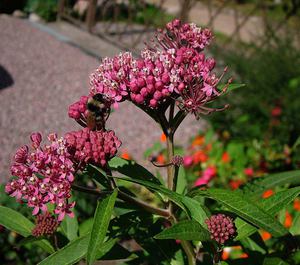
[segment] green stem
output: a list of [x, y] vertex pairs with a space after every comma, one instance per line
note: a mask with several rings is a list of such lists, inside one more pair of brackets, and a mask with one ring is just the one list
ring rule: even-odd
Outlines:
[[104, 196], [111, 193], [110, 191], [101, 191], [98, 189], [90, 188], [81, 186], [76, 184], [72, 184], [72, 188], [77, 191], [86, 193], [99, 196]]
[[119, 190], [118, 193], [118, 197], [124, 201], [126, 201], [132, 203], [153, 214], [154, 214], [168, 218], [170, 217], [170, 212], [167, 210], [159, 208], [154, 207], [142, 201], [130, 196], [127, 194]]
[[175, 133], [179, 126], [186, 116], [187, 115], [185, 111], [181, 110], [179, 111], [178, 111], [173, 120], [171, 124], [171, 130], [173, 134]]
[[182, 240], [181, 243], [181, 245], [185, 252], [187, 256], [188, 260], [188, 264], [191, 265], [195, 265], [196, 263], [195, 252], [194, 254], [193, 248], [189, 241]]
[[[133, 197], [123, 192], [118, 189], [118, 197], [122, 200], [133, 204], [153, 214], [168, 218], [170, 217], [170, 212], [167, 210], [159, 208], [157, 208], [144, 202]], [[89, 194], [98, 195], [96, 196], [101, 196], [101, 197], [111, 193], [111, 191], [101, 191], [97, 189], [90, 188], [81, 186], [74, 184], [72, 184], [72, 188], [75, 190]], [[115, 188], [118, 188], [114, 181], [114, 184], [113, 184]]]
[[[166, 135], [167, 141], [167, 159], [168, 159], [167, 163], [171, 163], [172, 159], [174, 156], [174, 133], [179, 125], [181, 123], [185, 116], [183, 117], [182, 113], [176, 121], [175, 126], [175, 130], [169, 126], [174, 123], [174, 104], [171, 104], [170, 108], [168, 126], [168, 134]], [[177, 178], [178, 172], [178, 167], [176, 167], [172, 164], [170, 164], [167, 169], [167, 174], [168, 178], [167, 180], [168, 188], [173, 191], [176, 191]], [[181, 245], [187, 256], [188, 262], [189, 265], [194, 265], [196, 264], [196, 260], [194, 251], [193, 247], [190, 242], [185, 240], [181, 240]], [[174, 215], [173, 214], [173, 205], [171, 201], [169, 201], [169, 211], [171, 215], [173, 218], [173, 222], [176, 223], [177, 221]]]
[[174, 166], [171, 162], [174, 155], [174, 151], [173, 136], [172, 134], [168, 134], [167, 136], [166, 134], [167, 148], [167, 163], [170, 164], [167, 168], [167, 185], [170, 190], [174, 190], [174, 188], [176, 188], [173, 182], [174, 178]]

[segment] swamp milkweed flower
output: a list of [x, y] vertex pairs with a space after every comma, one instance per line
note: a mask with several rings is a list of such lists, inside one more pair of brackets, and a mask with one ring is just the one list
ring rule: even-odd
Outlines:
[[219, 78], [213, 71], [217, 62], [212, 58], [206, 58], [203, 52], [204, 48], [209, 45], [212, 39], [212, 34], [210, 30], [201, 28], [192, 23], [181, 23], [180, 20], [176, 19], [166, 25], [164, 29], [158, 30], [154, 40], [142, 50], [140, 58], [135, 60], [129, 52], [122, 53], [112, 58], [105, 58], [90, 78], [90, 94], [94, 95], [98, 93], [102, 94], [109, 98], [116, 103], [125, 100], [130, 100], [135, 104], [141, 107], [149, 109], [157, 109], [162, 105], [166, 103], [166, 107], [174, 99], [177, 103], [178, 107], [186, 112], [192, 112], [198, 119], [200, 114], [207, 114], [225, 109], [227, 105], [223, 108], [219, 109], [209, 108], [206, 105], [225, 93], [231, 80], [231, 78], [220, 91], [217, 87], [228, 68], [224, 69], [223, 73]]
[[47, 137], [50, 143], [41, 147], [42, 137], [40, 133], [33, 133], [31, 136], [32, 151], [25, 145], [18, 149], [15, 155], [13, 164], [11, 167], [11, 172], [14, 177], [6, 186], [5, 190], [10, 196], [14, 197], [18, 200], [23, 200], [28, 206], [33, 208], [32, 215], [37, 215], [40, 211], [47, 212], [48, 210], [47, 204], [54, 204], [54, 213], [58, 215], [58, 221], [62, 220], [66, 214], [73, 218], [73, 212], [71, 211], [76, 202], [69, 203], [69, 199], [71, 196], [71, 184], [74, 179], [75, 168], [72, 160], [72, 156], [68, 151], [65, 138], [58, 138], [56, 134], [51, 134]]

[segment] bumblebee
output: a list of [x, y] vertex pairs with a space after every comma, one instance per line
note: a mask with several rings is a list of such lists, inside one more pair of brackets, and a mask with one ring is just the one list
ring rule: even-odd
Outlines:
[[105, 127], [105, 123], [109, 116], [111, 103], [110, 99], [105, 96], [101, 94], [96, 94], [90, 98], [89, 99], [87, 103], [87, 108], [88, 112], [87, 117], [87, 127], [91, 129], [92, 130], [97, 130], [102, 129]]

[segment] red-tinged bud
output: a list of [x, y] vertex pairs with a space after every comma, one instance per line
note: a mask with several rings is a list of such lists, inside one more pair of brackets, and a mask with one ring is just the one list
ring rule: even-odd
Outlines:
[[42, 137], [40, 133], [32, 133], [30, 137], [30, 140], [31, 138], [33, 148], [37, 148], [39, 147], [42, 140]]
[[20, 147], [17, 151], [14, 158], [16, 159], [14, 160], [18, 163], [24, 163], [26, 161], [28, 154], [28, 146], [24, 145], [25, 146]]

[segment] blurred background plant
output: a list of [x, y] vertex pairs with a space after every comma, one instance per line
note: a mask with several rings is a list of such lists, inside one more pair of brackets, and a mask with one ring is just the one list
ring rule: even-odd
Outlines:
[[299, 108], [299, 101], [297, 97], [300, 92], [300, 70], [297, 66], [300, 62], [300, 50], [294, 48], [291, 39], [277, 39], [274, 45], [265, 47], [261, 49], [254, 46], [247, 50], [243, 49], [239, 49], [224, 51], [220, 54], [220, 49], [215, 48], [215, 54], [229, 65], [235, 72], [235, 79], [240, 80], [247, 84], [246, 88], [240, 90], [225, 98], [224, 101], [229, 102], [233, 108], [229, 111], [221, 114], [217, 113], [211, 116], [212, 126], [217, 130], [223, 130], [226, 128], [234, 138], [247, 139], [263, 139], [267, 138], [273, 141], [276, 139], [280, 144], [284, 144], [293, 145], [300, 133], [300, 125], [294, 121], [300, 119]]
[[45, 20], [46, 21], [52, 21], [56, 20], [57, 12], [58, 0], [27, 0], [24, 10], [25, 12], [30, 13], [35, 13]]

